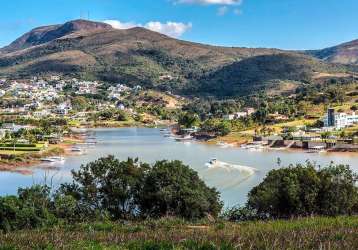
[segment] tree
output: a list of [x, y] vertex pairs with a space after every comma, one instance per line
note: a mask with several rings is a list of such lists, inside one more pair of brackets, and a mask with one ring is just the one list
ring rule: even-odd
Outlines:
[[326, 168], [321, 170], [318, 174], [320, 179], [321, 188], [319, 193], [317, 197], [318, 199], [317, 201], [319, 209], [319, 214], [325, 214], [323, 215], [333, 216], [343, 214], [350, 214], [358, 212], [358, 189], [356, 185], [357, 181], [357, 175], [353, 173], [349, 166], [343, 165], [335, 165], [331, 164], [330, 166]]
[[207, 133], [215, 133], [215, 134], [220, 136], [224, 136], [230, 133], [232, 129], [231, 123], [228, 121], [224, 121], [220, 119], [207, 119], [201, 126], [201, 131], [203, 131]]
[[321, 134], [321, 138], [323, 139], [327, 139], [333, 134], [331, 132], [327, 131], [326, 132], [322, 132]]
[[77, 96], [73, 98], [71, 102], [73, 109], [77, 111], [82, 111], [88, 108], [89, 104], [86, 98], [82, 96]]
[[111, 217], [115, 219], [123, 218], [127, 219], [134, 216], [137, 212], [136, 198], [141, 189], [140, 187], [143, 182], [144, 174], [149, 167], [147, 164], [139, 163], [137, 159], [129, 159], [126, 161], [120, 161], [112, 156], [108, 156], [97, 160], [86, 165], [82, 165], [79, 171], [72, 171], [74, 183], [70, 184], [65, 184], [61, 187], [63, 195], [71, 195], [76, 198], [84, 210], [94, 213], [100, 212], [103, 216], [107, 211]]
[[253, 115], [254, 120], [257, 122], [261, 124], [265, 124], [267, 119], [268, 113], [268, 112], [267, 108], [263, 107], [260, 107]]
[[160, 161], [155, 164], [144, 181], [143, 189], [140, 194], [139, 205], [143, 216], [147, 217], [176, 216], [191, 219], [203, 218], [207, 214], [214, 216], [218, 215], [222, 208], [222, 204], [219, 198], [219, 194], [215, 188], [210, 188], [201, 180], [196, 172], [179, 161]]
[[128, 120], [128, 117], [126, 112], [122, 110], [112, 109], [114, 108], [110, 109], [109, 109], [99, 112], [99, 114], [98, 116], [103, 120], [109, 120], [113, 119], [117, 121], [124, 121]]
[[251, 209], [257, 211], [258, 216], [267, 215], [272, 218], [287, 218], [295, 216], [320, 215], [343, 215], [353, 213], [357, 213], [358, 197], [358, 190], [356, 186], [357, 178], [349, 168], [348, 166], [330, 164], [330, 167], [317, 170], [314, 164], [307, 162], [306, 166], [299, 164], [285, 168], [270, 171], [262, 183], [252, 189], [249, 193], [247, 206]]
[[221, 121], [223, 122], [220, 122], [216, 129], [218, 134], [221, 136], [225, 136], [229, 134], [231, 131], [231, 126], [230, 122], [226, 121]]
[[49, 225], [53, 225], [57, 220], [55, 216], [51, 213], [52, 205], [50, 197], [50, 188], [47, 186], [43, 186], [35, 185], [35, 186], [18, 190], [18, 196], [14, 196], [0, 197], [0, 230], [7, 232], [14, 230], [29, 229]]
[[181, 115], [180, 115], [178, 123], [186, 128], [190, 128], [198, 124], [199, 123], [199, 119], [197, 115], [195, 114], [190, 113], [186, 113]]

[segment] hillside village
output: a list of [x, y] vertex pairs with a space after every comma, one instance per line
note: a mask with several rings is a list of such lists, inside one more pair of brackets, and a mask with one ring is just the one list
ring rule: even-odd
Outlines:
[[[354, 151], [358, 150], [356, 135], [353, 133], [358, 124], [358, 116], [354, 105], [350, 111], [344, 111], [328, 107], [325, 113], [316, 118], [309, 117], [297, 118], [280, 111], [265, 114], [263, 123], [258, 120], [258, 116], [261, 110], [247, 105], [235, 107], [232, 103], [230, 109], [235, 111], [215, 114], [211, 114], [199, 124], [180, 124], [180, 117], [191, 112], [185, 109], [193, 100], [168, 93], [164, 94], [157, 94], [143, 89], [139, 86], [130, 87], [124, 84], [112, 84], [96, 81], [86, 81], [75, 78], [67, 78], [56, 74], [46, 78], [33, 77], [29, 80], [0, 80], [0, 112], [2, 123], [0, 131], [0, 139], [8, 138], [7, 133], [15, 133], [22, 129], [33, 129], [39, 126], [37, 121], [48, 120], [54, 120], [61, 126], [71, 127], [118, 126], [153, 126], [174, 124], [179, 121], [179, 136], [191, 136], [200, 140], [214, 141], [221, 145], [235, 145], [250, 149], [275, 148], [299, 148], [322, 151], [326, 150], [345, 151]], [[230, 124], [224, 133], [217, 130], [213, 124], [206, 126], [206, 122], [214, 119], [224, 126]], [[47, 137], [52, 138], [51, 142], [61, 141], [63, 130], [59, 133], [46, 134]], [[236, 123], [242, 123], [240, 130], [235, 129]], [[25, 138], [17, 138], [21, 141], [29, 143]], [[200, 127], [190, 128], [195, 125]], [[236, 136], [231, 137], [236, 132]], [[302, 122], [297, 123], [298, 119]]]

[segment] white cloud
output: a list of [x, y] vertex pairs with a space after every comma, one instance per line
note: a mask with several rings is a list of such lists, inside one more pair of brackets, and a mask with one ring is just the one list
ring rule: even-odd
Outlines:
[[192, 24], [190, 23], [174, 22], [168, 21], [170, 22], [163, 23], [156, 21], [152, 21], [147, 23], [143, 25], [138, 23], [130, 22], [123, 22], [116, 20], [105, 20], [104, 23], [110, 24], [113, 28], [118, 29], [127, 29], [135, 27], [143, 27], [147, 29], [167, 35], [176, 38], [181, 36], [186, 32], [192, 28]]
[[220, 17], [221, 16], [225, 15], [228, 11], [228, 7], [227, 6], [223, 6], [219, 8], [218, 9], [217, 13]]
[[183, 4], [193, 4], [210, 5], [240, 5], [242, 2], [242, 0], [177, 0], [176, 3]]
[[242, 10], [240, 9], [236, 9], [233, 11], [235, 15], [241, 15], [242, 14]]
[[184, 33], [192, 28], [192, 24], [191, 23], [185, 24], [186, 23], [169, 22], [165, 23], [157, 22], [148, 22], [144, 27], [150, 30], [165, 34], [172, 37], [179, 37], [183, 35]]
[[127, 29], [140, 26], [142, 25], [131, 22], [123, 22], [116, 20], [106, 20], [104, 21], [103, 22], [108, 24], [112, 26], [113, 28], [118, 29]]

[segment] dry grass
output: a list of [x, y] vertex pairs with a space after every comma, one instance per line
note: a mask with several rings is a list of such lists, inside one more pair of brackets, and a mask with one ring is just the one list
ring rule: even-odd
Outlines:
[[189, 224], [180, 220], [172, 220], [148, 221], [142, 223], [116, 224], [108, 223], [84, 224], [73, 226], [65, 226], [39, 230], [17, 232], [6, 235], [0, 235], [0, 249], [127, 249], [358, 249], [358, 217], [339, 217], [337, 218], [309, 218], [289, 221], [249, 222], [240, 224], [236, 223], [220, 222], [213, 224]]
[[252, 135], [243, 133], [244, 132], [231, 132], [231, 133], [227, 135], [222, 137], [218, 137], [208, 142], [210, 144], [215, 144], [219, 142], [222, 142], [230, 144], [234, 144], [239, 145], [247, 143], [251, 141], [252, 141]]

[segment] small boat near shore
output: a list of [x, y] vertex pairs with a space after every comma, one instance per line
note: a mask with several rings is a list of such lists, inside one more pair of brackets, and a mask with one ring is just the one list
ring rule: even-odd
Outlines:
[[175, 140], [178, 141], [188, 141], [193, 139], [194, 137], [190, 135], [185, 135], [187, 136], [180, 137], [176, 137]]
[[72, 127], [74, 128], [70, 128], [72, 132], [80, 134], [86, 134], [87, 136], [88, 129], [86, 128], [80, 128]]
[[266, 148], [262, 142], [261, 141], [259, 142], [254, 142], [241, 145], [240, 148], [244, 149], [253, 150], [262, 150]]
[[96, 145], [98, 143], [96, 142], [84, 142], [82, 143], [77, 143], [77, 145], [90, 146]]
[[83, 151], [82, 148], [75, 146], [71, 148], [71, 151], [74, 152], [82, 152]]
[[60, 156], [55, 156], [53, 157], [42, 158], [41, 161], [44, 162], [49, 162], [51, 163], [56, 162], [60, 162], [65, 161], [65, 158]]
[[222, 148], [226, 148], [233, 147], [236, 145], [232, 144], [223, 142], [218, 142], [216, 145]]
[[315, 147], [311, 147], [308, 151], [305, 152], [308, 153], [312, 154], [317, 153], [325, 153], [327, 152], [325, 146], [313, 146]]

